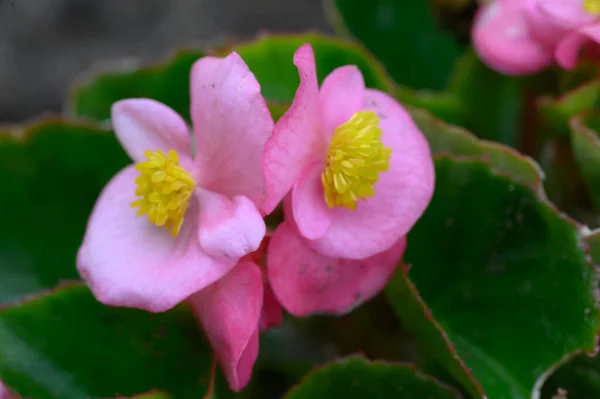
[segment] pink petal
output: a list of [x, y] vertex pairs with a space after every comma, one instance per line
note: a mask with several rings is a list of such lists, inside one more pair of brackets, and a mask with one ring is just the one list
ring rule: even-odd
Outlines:
[[294, 63], [298, 68], [300, 79], [300, 84], [291, 107], [279, 120], [274, 128], [273, 134], [266, 143], [263, 164], [266, 181], [266, 198], [260, 209], [266, 214], [271, 213], [292, 187], [294, 183], [311, 163], [324, 159], [324, 154], [326, 150], [326, 143], [320, 133], [319, 118], [319, 95], [314, 54], [310, 45], [306, 44], [297, 50], [294, 56]]
[[322, 163], [317, 163], [305, 172], [296, 183], [293, 188], [292, 193], [293, 216], [297, 226], [302, 235], [309, 239], [317, 239], [324, 236], [329, 228], [331, 220], [330, 215], [331, 211], [328, 207], [325, 201], [323, 185], [321, 181], [321, 175], [323, 168]]
[[397, 101], [383, 92], [367, 89], [366, 94], [365, 110], [373, 110], [378, 114], [383, 132], [382, 140], [386, 146], [392, 149], [389, 170], [380, 174], [379, 180], [375, 186], [375, 196], [364, 201], [359, 201], [356, 209], [352, 211], [346, 208], [337, 207], [330, 211], [331, 222], [328, 231], [322, 238], [310, 241], [311, 246], [324, 255], [336, 258], [363, 259], [389, 249], [401, 237], [406, 235], [422, 214], [430, 202], [434, 187], [434, 167], [428, 143], [410, 116]]
[[286, 310], [296, 316], [304, 316], [315, 313], [323, 313], [344, 314], [373, 297], [382, 290], [393, 273], [404, 252], [406, 243], [405, 238], [401, 238], [387, 251], [363, 260], [354, 260], [326, 257], [311, 249], [289, 223], [285, 222], [276, 229], [269, 246], [267, 260], [269, 281], [277, 298]]
[[246, 386], [251, 376], [253, 366], [257, 358], [259, 341], [258, 336], [259, 319], [263, 303], [263, 293], [262, 272], [256, 264], [247, 261], [240, 263], [224, 277], [215, 283], [190, 297], [190, 301], [194, 313], [201, 323], [212, 346], [216, 352], [231, 389], [238, 392]]
[[203, 57], [193, 65], [191, 75], [191, 114], [197, 141], [196, 166], [201, 186], [228, 196], [245, 195], [257, 204], [262, 201], [264, 194], [264, 179], [262, 171], [262, 156], [265, 144], [273, 129], [273, 120], [262, 95], [259, 83], [238, 54], [234, 52], [225, 58]]
[[263, 299], [263, 305], [260, 322], [260, 332], [264, 331], [272, 327], [280, 326], [283, 321], [283, 314], [281, 306], [279, 302], [275, 296], [266, 276], [263, 276], [263, 288], [264, 292]]
[[149, 99], [128, 99], [114, 103], [111, 110], [112, 122], [116, 136], [127, 153], [135, 163], [145, 161], [144, 150], [161, 150], [166, 153], [170, 149], [177, 151], [180, 157], [180, 162], [188, 171], [191, 160], [191, 141], [189, 131], [185, 122], [174, 110], [159, 102]]
[[231, 200], [222, 195], [202, 189], [197, 189], [196, 194], [199, 204], [199, 222], [198, 239], [203, 250], [212, 257], [236, 260], [258, 249], [266, 232], [266, 227], [261, 215], [253, 202], [246, 197], [238, 196]]
[[170, 309], [193, 293], [205, 287], [224, 275], [236, 264], [236, 260], [216, 260], [207, 255], [199, 246], [197, 233], [198, 213], [196, 201], [192, 201], [178, 237], [173, 239], [170, 231], [149, 222], [146, 216], [137, 216], [136, 211], [129, 206], [135, 198], [135, 179], [138, 174], [131, 165], [119, 173], [106, 186], [98, 199], [89, 221], [83, 243], [78, 252], [77, 261], [78, 271], [89, 284], [96, 298], [105, 305], [139, 308], [154, 312], [160, 312]]
[[347, 122], [351, 117], [355, 113], [361, 109], [364, 103], [365, 86], [363, 76], [356, 66], [348, 65], [336, 69], [327, 76], [321, 85], [320, 94], [321, 124], [321, 128], [324, 135], [328, 138], [333, 134], [335, 128]]
[[509, 75], [525, 75], [535, 73], [551, 64], [552, 60], [552, 52], [547, 49], [532, 36], [524, 17], [524, 7], [523, 0], [511, 0], [505, 1], [495, 0], [483, 5], [477, 13], [473, 27], [472, 34], [474, 46], [479, 55], [486, 64], [496, 71]]
[[596, 46], [600, 45], [600, 23], [588, 26], [587, 26], [574, 33], [571, 34], [561, 41], [557, 47], [555, 56], [559, 65], [564, 69], [571, 70], [575, 68], [578, 62], [581, 50], [586, 44], [590, 44]]

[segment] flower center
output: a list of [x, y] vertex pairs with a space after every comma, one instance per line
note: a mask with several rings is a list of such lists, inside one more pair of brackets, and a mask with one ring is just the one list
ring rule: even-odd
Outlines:
[[364, 200], [375, 195], [374, 185], [377, 181], [380, 173], [388, 170], [390, 157], [392, 150], [384, 146], [381, 139], [383, 133], [379, 126], [379, 119], [374, 111], [358, 111], [345, 123], [336, 128], [330, 142], [324, 171], [321, 176], [327, 205], [331, 208], [335, 206], [344, 206], [351, 210], [356, 208], [358, 199]]
[[600, 16], [600, 0], [584, 0], [584, 7], [586, 11], [593, 15]]
[[139, 208], [138, 212], [139, 216], [147, 214], [150, 221], [158, 226], [162, 226], [171, 230], [173, 237], [177, 236], [183, 223], [195, 183], [191, 174], [179, 165], [179, 159], [177, 153], [173, 150], [168, 150], [168, 155], [159, 150], [155, 151], [146, 150], [144, 154], [148, 160], [135, 165], [135, 169], [140, 172], [140, 176], [136, 179], [137, 188], [135, 192], [136, 196], [143, 197], [130, 203], [132, 208]]

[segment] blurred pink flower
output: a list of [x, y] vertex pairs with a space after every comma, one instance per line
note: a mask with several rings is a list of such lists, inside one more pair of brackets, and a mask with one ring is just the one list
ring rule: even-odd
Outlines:
[[267, 260], [269, 280], [276, 296], [286, 309], [296, 315], [322, 311], [342, 312], [372, 296], [384, 286], [403, 252], [403, 238], [420, 217], [431, 200], [434, 186], [434, 167], [428, 143], [407, 112], [395, 99], [380, 91], [367, 89], [360, 71], [354, 66], [345, 66], [337, 69], [327, 76], [319, 90], [314, 56], [311, 46], [307, 44], [297, 50], [293, 60], [299, 71], [300, 85], [290, 109], [281, 117], [265, 147], [264, 167], [266, 183], [266, 199], [262, 207], [263, 213], [270, 213], [284, 197], [286, 222], [276, 230], [269, 248]]
[[474, 45], [482, 60], [492, 68], [502, 73], [510, 75], [524, 75], [536, 73], [550, 65], [555, 61], [564, 69], [573, 69], [577, 64], [582, 49], [588, 48], [592, 54], [598, 55], [600, 40], [600, 1], [596, 0], [492, 0], [481, 6], [476, 17], [472, 33]]
[[218, 354], [232, 389], [239, 390], [247, 383], [258, 350], [252, 343], [260, 318], [263, 299], [262, 272], [251, 262], [240, 262], [240, 258], [258, 249], [265, 234], [265, 225], [258, 208], [264, 194], [262, 159], [264, 146], [273, 129], [273, 121], [257, 81], [238, 54], [233, 53], [225, 58], [205, 57], [195, 63], [191, 72], [191, 115], [197, 148], [193, 158], [191, 136], [185, 121], [167, 106], [149, 99], [130, 99], [114, 103], [112, 110], [112, 120], [117, 138], [136, 165], [128, 166], [114, 177], [103, 190], [93, 210], [77, 260], [78, 269], [99, 301], [107, 305], [139, 308], [154, 312], [166, 311], [189, 297], [199, 318], [211, 322], [203, 324]]

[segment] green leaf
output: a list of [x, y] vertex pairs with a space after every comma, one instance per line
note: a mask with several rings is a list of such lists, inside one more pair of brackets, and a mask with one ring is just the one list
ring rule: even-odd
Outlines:
[[394, 398], [399, 397], [407, 399], [457, 399], [462, 396], [453, 389], [420, 372], [410, 365], [406, 365], [380, 362], [371, 362], [359, 356], [354, 356], [328, 364], [306, 376], [303, 381], [286, 395], [284, 399], [302, 399], [306, 398], [315, 399], [343, 398], [347, 399], [382, 398]]
[[81, 78], [78, 85], [74, 87], [68, 107], [68, 111], [71, 115], [90, 118], [96, 120], [103, 121], [110, 118], [110, 109], [112, 104], [117, 101], [128, 98], [151, 98], [170, 106], [187, 120], [189, 120], [189, 77], [192, 64], [199, 58], [203, 56], [203, 52], [196, 50], [185, 50], [177, 53], [166, 62], [155, 65], [136, 67], [130, 66], [112, 71], [110, 70], [89, 75]]
[[222, 52], [222, 56], [232, 50], [237, 51], [247, 64], [261, 85], [263, 96], [270, 102], [291, 103], [299, 84], [298, 70], [293, 63], [294, 52], [305, 43], [310, 43], [314, 50], [318, 79], [321, 83], [324, 78], [336, 68], [346, 65], [356, 65], [362, 73], [367, 87], [389, 92], [393, 90], [393, 84], [383, 68], [366, 50], [357, 44], [343, 40], [310, 33], [297, 35], [267, 36], [249, 43], [239, 45]]
[[0, 132], [0, 179], [3, 185], [0, 208], [4, 210], [0, 227], [0, 303], [15, 300], [42, 289], [54, 287], [61, 280], [78, 278], [75, 266], [76, 252], [82, 240], [88, 216], [102, 188], [115, 173], [130, 162], [112, 133], [100, 130], [88, 125], [68, 123], [57, 120], [47, 120], [9, 132]]
[[[299, 83], [298, 72], [293, 63], [293, 54], [303, 43], [311, 43], [315, 52], [318, 76], [320, 82], [337, 67], [351, 64], [357, 66], [363, 74], [367, 86], [389, 92], [394, 92], [393, 83], [381, 65], [361, 45], [343, 40], [310, 33], [297, 35], [265, 36], [257, 40], [217, 51], [217, 55], [224, 56], [233, 51], [237, 51], [242, 57], [256, 76], [261, 85], [263, 94], [270, 103], [280, 104], [273, 116], [278, 119], [293, 99]], [[136, 69], [108, 71], [82, 79], [78, 86], [74, 89], [69, 107], [71, 114], [103, 121], [110, 118], [110, 108], [113, 103], [124, 98], [143, 97], [155, 99], [171, 107], [189, 121], [189, 79], [190, 69], [195, 60], [203, 55], [200, 51], [187, 50], [160, 64], [140, 67]]]
[[452, 36], [442, 31], [437, 25], [428, 1], [420, 0], [372, 0], [367, 2], [360, 0], [329, 0], [326, 4], [333, 24], [339, 32], [349, 34], [364, 43], [385, 66], [396, 82], [417, 89], [441, 89], [445, 87], [456, 60], [462, 52], [462, 48]]
[[0, 311], [0, 379], [22, 396], [40, 399], [50, 398], [79, 399], [86, 397], [107, 398], [122, 395], [129, 396], [155, 389], [171, 393], [175, 398], [201, 398], [207, 393], [210, 380], [211, 361], [210, 350], [204, 341], [194, 318], [186, 308], [180, 307], [166, 313], [156, 314], [138, 310], [107, 307], [97, 302], [86, 287], [79, 285], [65, 287], [27, 302]]
[[[600, 397], [600, 359], [597, 355], [593, 358], [585, 355], [580, 355], [568, 362], [557, 370], [550, 378], [544, 386], [542, 397], [550, 399], [556, 392], [558, 388], [566, 389], [569, 398], [595, 398]], [[585, 241], [588, 246], [593, 261], [596, 265], [600, 264], [600, 230], [596, 230], [588, 233], [585, 237]]]
[[556, 99], [546, 97], [539, 100], [539, 110], [541, 115], [547, 126], [547, 130], [550, 134], [561, 135], [569, 135], [569, 124], [571, 117], [584, 111], [588, 111], [600, 106], [600, 76]]
[[471, 50], [464, 55], [454, 73], [448, 91], [455, 95], [462, 111], [464, 114], [461, 125], [473, 132], [479, 137], [500, 142], [515, 147], [518, 139], [518, 134], [521, 128], [522, 94], [521, 80], [499, 74], [483, 64], [475, 52]]
[[571, 120], [571, 136], [572, 148], [575, 158], [584, 178], [584, 181], [588, 189], [588, 192], [597, 210], [600, 210], [600, 139], [598, 135], [600, 132], [600, 111], [593, 113], [587, 113], [576, 116]]
[[419, 338], [427, 350], [477, 399], [484, 395], [496, 399], [528, 399], [533, 397], [552, 369], [570, 357], [582, 352], [593, 352], [600, 322], [595, 296], [597, 278], [594, 269], [587, 259], [578, 226], [566, 219], [529, 188], [518, 183], [508, 175], [497, 173], [487, 162], [457, 157], [441, 157], [436, 160], [436, 189], [430, 206], [410, 233], [405, 261], [412, 266], [398, 271], [387, 289], [388, 297], [405, 326]]
[[409, 108], [409, 110], [413, 119], [427, 139], [433, 154], [448, 154], [483, 157], [489, 161], [497, 171], [510, 175], [514, 180], [535, 190], [540, 196], [544, 196], [540, 167], [534, 161], [521, 155], [513, 149], [498, 143], [490, 141], [480, 140], [468, 131], [460, 127], [450, 125], [422, 110]]

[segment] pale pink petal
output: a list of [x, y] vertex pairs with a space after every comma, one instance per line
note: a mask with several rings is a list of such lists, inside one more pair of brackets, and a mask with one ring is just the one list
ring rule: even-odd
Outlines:
[[319, 99], [318, 84], [313, 50], [309, 44], [305, 44], [297, 50], [294, 56], [294, 63], [298, 68], [300, 79], [300, 83], [291, 107], [279, 120], [274, 128], [273, 134], [266, 143], [263, 165], [266, 181], [266, 198], [261, 208], [264, 214], [270, 214], [282, 199], [291, 189], [294, 183], [311, 163], [324, 159], [326, 150], [326, 143], [320, 132]]
[[331, 211], [326, 204], [321, 176], [323, 169], [323, 165], [320, 161], [307, 170], [299, 179], [293, 187], [292, 194], [293, 215], [299, 230], [303, 236], [309, 239], [317, 239], [324, 236], [329, 228], [331, 220], [330, 215]]
[[257, 358], [259, 342], [258, 337], [260, 315], [263, 304], [263, 279], [261, 270], [255, 263], [245, 261], [240, 263], [220, 280], [199, 292], [191, 296], [189, 300], [194, 313], [199, 320], [210, 342], [216, 353], [230, 387], [233, 391], [238, 391], [244, 388], [250, 379], [253, 366]]
[[264, 293], [263, 298], [263, 304], [260, 321], [260, 332], [264, 331], [272, 327], [279, 327], [283, 321], [283, 314], [281, 306], [279, 302], [275, 296], [266, 276], [263, 274], [263, 289]]
[[558, 63], [563, 69], [571, 70], [575, 68], [578, 62], [581, 50], [584, 46], [589, 45], [599, 47], [600, 45], [600, 23], [588, 26], [582, 28], [578, 31], [569, 35], [560, 42], [556, 50], [556, 54], [555, 55]]
[[145, 160], [144, 151], [149, 150], [161, 150], [166, 153], [170, 149], [177, 151], [183, 166], [189, 168], [191, 157], [191, 140], [188, 128], [185, 122], [174, 110], [159, 102], [149, 99], [129, 99], [115, 102], [111, 109], [112, 124], [116, 135], [121, 144], [132, 160], [137, 163]]
[[385, 93], [374, 90], [367, 90], [364, 110], [374, 110], [380, 119], [380, 126], [383, 131], [382, 140], [386, 146], [392, 149], [389, 170], [380, 174], [379, 180], [374, 186], [375, 196], [364, 201], [358, 200], [357, 208], [353, 211], [343, 207], [336, 207], [330, 213], [331, 221], [328, 231], [322, 238], [310, 241], [312, 247], [327, 256], [354, 259], [363, 259], [388, 249], [401, 237], [406, 235], [422, 214], [430, 202], [434, 187], [434, 167], [428, 143], [410, 116], [397, 101]]
[[203, 250], [212, 257], [236, 260], [258, 249], [266, 233], [266, 227], [261, 215], [253, 202], [246, 197], [238, 196], [231, 199], [219, 194], [198, 188], [195, 193], [199, 204], [198, 240]]
[[296, 316], [304, 316], [316, 313], [344, 314], [373, 297], [384, 288], [402, 257], [405, 249], [405, 238], [401, 238], [387, 251], [363, 260], [353, 260], [327, 257], [311, 249], [288, 222], [284, 222], [276, 230], [269, 245], [267, 259], [269, 280], [275, 294], [281, 304], [287, 311]]
[[552, 52], [532, 37], [524, 16], [524, 7], [523, 0], [500, 1], [496, 0], [481, 6], [476, 16], [472, 31], [473, 44], [482, 61], [498, 72], [509, 75], [525, 75], [535, 73], [550, 65], [552, 61]]
[[320, 94], [321, 126], [322, 133], [328, 138], [334, 133], [335, 128], [347, 122], [351, 117], [355, 113], [361, 109], [364, 103], [365, 85], [363, 77], [361, 73], [356, 66], [348, 65], [336, 69], [327, 76], [321, 85]]
[[197, 231], [198, 213], [196, 200], [191, 202], [185, 220], [178, 237], [173, 239], [169, 230], [154, 225], [144, 216], [137, 216], [136, 211], [129, 206], [135, 198], [135, 179], [138, 174], [131, 166], [118, 173], [106, 186], [98, 199], [88, 223], [86, 234], [77, 256], [77, 268], [82, 277], [86, 280], [97, 299], [106, 305], [139, 308], [154, 312], [160, 312], [170, 309], [193, 293], [205, 287], [221, 277], [235, 265], [237, 260], [213, 259], [199, 247]]
[[262, 95], [259, 83], [238, 54], [234, 52], [225, 58], [203, 57], [193, 65], [191, 75], [191, 113], [197, 145], [195, 162], [200, 186], [228, 196], [246, 196], [258, 205], [262, 201], [264, 194], [264, 179], [262, 171], [262, 157], [265, 144], [273, 129], [273, 120]]

